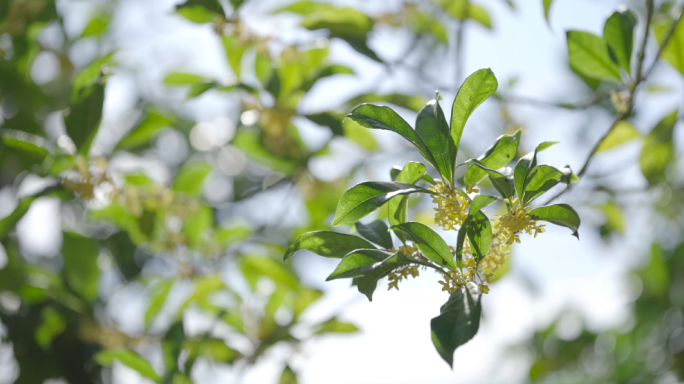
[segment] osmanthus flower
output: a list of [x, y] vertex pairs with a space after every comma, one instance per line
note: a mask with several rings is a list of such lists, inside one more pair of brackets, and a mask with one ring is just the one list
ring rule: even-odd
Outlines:
[[[580, 223], [577, 213], [565, 204], [536, 208], [529, 206], [535, 199], [561, 182], [569, 183], [576, 179], [568, 167], [560, 170], [547, 165], [537, 165], [537, 153], [555, 143], [541, 143], [534, 152], [518, 160], [513, 172], [504, 171], [517, 154], [521, 131], [499, 137], [480, 157], [466, 161], [463, 165], [468, 167], [461, 184], [455, 179], [456, 161], [461, 135], [469, 117], [477, 107], [496, 91], [498, 83], [490, 69], [482, 69], [468, 77], [455, 98], [449, 123], [440, 107], [438, 94], [417, 115], [415, 129], [389, 107], [365, 104], [354, 109], [347, 117], [363, 127], [396, 132], [412, 143], [438, 176], [437, 182], [429, 176], [425, 164], [410, 161], [402, 168], [395, 168], [390, 171], [391, 181], [366, 181], [353, 186], [342, 195], [332, 225], [353, 224], [359, 236], [331, 231], [316, 231], [303, 234], [291, 244], [285, 255], [286, 260], [300, 250], [307, 250], [325, 257], [340, 258], [340, 262], [328, 279], [351, 278], [354, 285], [371, 300], [380, 279], [388, 277], [388, 289], [399, 289], [400, 283], [410, 277], [418, 277], [421, 269], [432, 269], [439, 273], [441, 290], [449, 293], [449, 299], [431, 323], [433, 341], [441, 356], [450, 363], [455, 349], [474, 335], [479, 324], [481, 294], [489, 292], [491, 283], [510, 254], [511, 243], [519, 241], [519, 233], [539, 234], [546, 228], [538, 222], [543, 221], [568, 227], [576, 234]], [[430, 196], [435, 206], [435, 224], [445, 231], [457, 231], [456, 245], [451, 245], [428, 225], [408, 220], [409, 197], [422, 193]], [[492, 223], [483, 209], [496, 202], [505, 204], [507, 211]], [[387, 222], [378, 220], [365, 224], [359, 221], [387, 203]], [[482, 193], [479, 183], [487, 179], [500, 196], [492, 196]], [[464, 321], [472, 332], [453, 341], [454, 332], [461, 332]]]

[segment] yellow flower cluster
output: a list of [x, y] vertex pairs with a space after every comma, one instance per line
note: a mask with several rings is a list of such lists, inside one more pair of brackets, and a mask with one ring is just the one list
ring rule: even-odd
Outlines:
[[510, 206], [509, 212], [501, 217], [494, 215], [494, 230], [501, 236], [501, 240], [509, 245], [513, 243], [514, 241], [520, 243], [519, 234], [523, 232], [536, 236], [540, 233], [545, 233], [545, 225], [538, 225], [536, 220], [533, 220], [529, 214], [531, 207], [522, 207], [517, 198], [512, 200], [506, 199]]
[[433, 202], [437, 204], [435, 216], [435, 222], [445, 230], [457, 230], [463, 223], [467, 217], [467, 213], [470, 203], [463, 195], [441, 181], [436, 185], [428, 188], [433, 196]]
[[[419, 275], [419, 264], [408, 264], [397, 268], [388, 274], [388, 290], [394, 289], [399, 290], [398, 285], [401, 281], [407, 279], [409, 275], [414, 278]], [[398, 251], [411, 258], [417, 258], [422, 257], [417, 247], [413, 245], [406, 245], [399, 247]], [[393, 248], [388, 251], [397, 251]]]

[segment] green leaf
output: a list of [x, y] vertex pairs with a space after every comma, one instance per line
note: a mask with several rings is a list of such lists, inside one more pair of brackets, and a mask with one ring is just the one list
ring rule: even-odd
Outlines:
[[492, 25], [489, 15], [485, 9], [479, 6], [474, 4], [468, 0], [439, 0], [438, 2], [451, 17], [460, 21], [464, 21], [470, 19], [475, 21], [487, 28], [491, 29]]
[[318, 334], [333, 333], [353, 333], [358, 331], [358, 328], [354, 324], [342, 322], [334, 317], [322, 323], [314, 327], [319, 329], [314, 333]]
[[199, 197], [202, 190], [202, 185], [206, 177], [212, 169], [210, 164], [203, 162], [195, 162], [193, 163], [189, 163], [183, 166], [178, 172], [174, 180], [173, 186], [173, 190], [177, 192], [185, 193], [191, 196]]
[[364, 217], [383, 205], [392, 198], [396, 196], [409, 194], [419, 192], [430, 193], [425, 189], [411, 184], [395, 182], [388, 182], [373, 181], [369, 182], [363, 182], [351, 188], [344, 193], [339, 202], [336, 211], [333, 225], [348, 224], [352, 224]]
[[443, 112], [439, 104], [438, 100], [432, 100], [418, 113], [415, 131], [429, 150], [443, 179], [447, 179], [451, 185], [453, 182], [453, 174], [455, 165], [456, 149], [454, 143], [450, 138], [449, 127]]
[[630, 68], [633, 46], [634, 29], [637, 22], [636, 16], [628, 10], [614, 12], [606, 22], [604, 28], [604, 40], [606, 41], [611, 59], [628, 73], [630, 73]]
[[103, 57], [97, 59], [90, 63], [77, 74], [73, 77], [72, 86], [71, 103], [75, 103], [81, 100], [89, 94], [89, 90], [98, 83], [102, 81], [104, 74], [103, 70], [113, 65], [115, 52], [111, 52]]
[[[245, 275], [249, 274], [253, 276], [265, 276], [269, 278], [281, 289], [298, 290], [299, 286], [299, 282], [297, 277], [287, 265], [276, 259], [271, 257], [245, 257], [239, 262], [243, 272], [249, 270]], [[250, 280], [250, 282], [254, 288], [257, 280]]]
[[399, 134], [414, 145], [425, 159], [437, 169], [437, 164], [430, 151], [419, 135], [412, 129], [408, 123], [389, 107], [372, 105], [373, 104], [363, 104], [353, 110], [347, 117], [364, 127], [371, 129], [379, 129], [392, 131]]
[[574, 235], [579, 239], [578, 232], [577, 232], [580, 225], [580, 218], [576, 211], [570, 206], [566, 204], [557, 204], [534, 209], [528, 213], [535, 220], [546, 221], [557, 225], [566, 227], [572, 230]]
[[469, 240], [472, 251], [477, 264], [487, 255], [492, 243], [492, 228], [489, 218], [482, 212], [478, 210], [476, 213], [469, 215], [464, 224], [466, 234]]
[[314, 86], [317, 81], [321, 79], [339, 74], [348, 74], [352, 75], [355, 73], [351, 69], [345, 66], [339, 65], [328, 65], [319, 70], [317, 73], [311, 74], [305, 79], [300, 89], [307, 92]]
[[658, 182], [666, 180], [666, 171], [668, 166], [675, 158], [675, 150], [673, 140], [673, 133], [677, 120], [677, 110], [666, 117], [656, 125], [646, 138], [644, 144], [640, 157], [640, 162], [642, 173], [651, 185], [657, 184]]
[[371, 249], [375, 248], [371, 243], [360, 237], [335, 232], [325, 231], [314, 231], [302, 235], [291, 244], [284, 256], [284, 261], [293, 256], [298, 250], [307, 250], [321, 256], [335, 258], [340, 258], [355, 250], [364, 248]]
[[441, 357], [453, 368], [453, 356], [456, 349], [474, 337], [479, 328], [481, 313], [481, 295], [478, 286], [471, 282], [470, 283], [451, 294], [447, 302], [440, 310], [440, 315], [431, 320], [431, 329], [432, 341]]
[[161, 379], [154, 370], [149, 362], [133, 351], [126, 349], [115, 349], [113, 350], [106, 350], [98, 352], [94, 357], [94, 360], [99, 364], [106, 367], [111, 367], [116, 359], [117, 360], [128, 367], [138, 372], [142, 377], [150, 379], [161, 384]]
[[[661, 57], [667, 61], [684, 76], [684, 22], [680, 21], [677, 26], [666, 46], [661, 53]], [[662, 21], [656, 24], [655, 29], [657, 39], [662, 45], [672, 25], [671, 19], [666, 21]]]
[[61, 334], [66, 329], [67, 323], [63, 316], [52, 306], [45, 306], [41, 312], [42, 322], [36, 329], [34, 335], [37, 344], [45, 350], [49, 350], [50, 347], [54, 338]]
[[165, 84], [174, 86], [189, 85], [211, 81], [211, 79], [201, 76], [193, 74], [178, 72], [173, 72], [169, 74], [163, 79]]
[[549, 21], [549, 17], [550, 11], [552, 4], [553, 0], [543, 0], [544, 15], [547, 22]]
[[359, 145], [363, 148], [369, 151], [374, 151], [377, 147], [377, 142], [368, 130], [362, 127], [354, 122], [350, 120], [345, 120], [341, 123], [344, 136], [349, 139], [353, 141]]
[[103, 108], [105, 93], [105, 84], [96, 84], [90, 88], [84, 90], [77, 101], [70, 106], [70, 112], [64, 119], [67, 133], [74, 143], [79, 153], [84, 156], [88, 154], [91, 145], [99, 129]]
[[80, 37], [82, 38], [92, 36], [98, 36], [102, 34], [108, 25], [110, 20], [109, 15], [101, 15], [93, 18], [89, 21], [82, 33]]
[[[489, 168], [495, 170], [505, 166], [512, 161], [516, 154], [518, 147], [521, 134], [521, 130], [518, 130], [513, 136], [505, 135], [500, 136], [490, 148], [486, 150], [484, 154], [477, 158], [480, 163]], [[474, 186], [481, 180], [488, 175], [488, 172], [478, 167], [470, 167], [463, 178], [467, 189]]]
[[286, 365], [280, 377], [279, 384], [298, 384], [297, 376], [295, 372], [288, 366], [290, 365]]
[[174, 281], [170, 279], [166, 280], [163, 280], [157, 284], [154, 288], [151, 298], [150, 303], [144, 317], [145, 326], [149, 327], [163, 306], [170, 291], [173, 285]]
[[536, 147], [534, 152], [530, 152], [519, 160], [514, 170], [514, 181], [515, 189], [520, 199], [524, 197], [525, 188], [530, 170], [537, 166], [537, 154], [558, 143], [559, 142], [542, 142]]
[[[393, 181], [397, 181], [398, 176], [402, 170], [404, 168], [397, 166], [395, 166], [390, 169], [390, 176], [392, 180]], [[428, 183], [432, 185], [436, 185], [435, 181], [430, 175], [426, 174], [420, 178], [414, 182], [414, 183], [418, 181], [423, 181]], [[409, 163], [413, 163], [415, 162], [411, 162]]]
[[[398, 196], [391, 198], [388, 204], [388, 219], [391, 227], [396, 225], [407, 222], [408, 196]], [[411, 184], [415, 183], [422, 178], [426, 176], [426, 167], [422, 164], [414, 162], [408, 162], [397, 174], [394, 178], [394, 181], [407, 183]], [[394, 229], [393, 231], [404, 244], [407, 240], [405, 232], [399, 229]]]
[[496, 198], [496, 197], [484, 195], [477, 195], [472, 201], [470, 207], [470, 211], [471, 211], [475, 212], [484, 208], [490, 205], [499, 199]]
[[191, 248], [199, 248], [207, 242], [207, 238], [203, 236], [214, 226], [214, 210], [209, 206], [201, 204], [195, 212], [184, 220], [183, 225], [183, 232], [186, 238], [188, 246]]
[[241, 42], [239, 37], [236, 35], [230, 35], [228, 36], [223, 36], [222, 41], [227, 57], [228, 61], [236, 76], [239, 78], [241, 73], [241, 66], [242, 58], [247, 48], [245, 44]]
[[442, 237], [427, 226], [421, 223], [415, 222], [407, 222], [395, 226], [392, 228], [398, 228], [404, 231], [411, 237], [415, 244], [424, 256], [430, 260], [441, 266], [448, 265], [453, 269], [457, 269], [453, 256], [449, 247]]
[[374, 249], [358, 249], [347, 254], [340, 262], [333, 273], [328, 276], [326, 281], [344, 278], [351, 278], [365, 275], [370, 272], [376, 269], [383, 264], [391, 260], [396, 261], [397, 252], [392, 252]]
[[16, 150], [34, 160], [38, 163], [42, 163], [47, 157], [51, 155], [50, 151], [43, 146], [39, 137], [33, 137], [32, 135], [19, 131], [11, 131], [9, 132], [5, 130], [2, 134], [1, 140], [3, 145], [9, 148]]
[[488, 175], [490, 180], [495, 188], [500, 194], [504, 199], [506, 199], [514, 196], [515, 194], [514, 186], [512, 185], [512, 181], [507, 178], [502, 174], [492, 169], [487, 167], [478, 160], [472, 159], [463, 163], [477, 167], [482, 170]]
[[99, 254], [99, 249], [96, 240], [71, 233], [65, 232], [63, 235], [63, 240], [61, 252], [64, 264], [63, 271], [67, 283], [80, 297], [89, 302], [94, 301], [98, 296], [97, 283], [100, 275], [100, 271], [97, 262]]
[[391, 236], [389, 232], [389, 229], [385, 223], [381, 220], [376, 220], [367, 225], [366, 225], [358, 221], [355, 225], [357, 230], [361, 236], [374, 243], [382, 247], [387, 249], [392, 248], [393, 245]]
[[575, 31], [568, 31], [566, 34], [570, 64], [576, 71], [588, 77], [600, 80], [622, 81], [619, 68], [610, 57], [605, 40], [589, 32]]
[[365, 273], [363, 277], [354, 278], [353, 284], [356, 285], [359, 292], [364, 294], [368, 297], [369, 301], [372, 301], [372, 296], [377, 286], [377, 282], [388, 274], [393, 270], [401, 266], [413, 263], [424, 265], [432, 265], [427, 262], [408, 257], [399, 252], [400, 253], [396, 253], [396, 259], [392, 258], [377, 266], [369, 272]]
[[145, 145], [147, 145], [159, 130], [166, 127], [171, 127], [175, 125], [175, 119], [171, 116], [165, 115], [155, 111], [148, 111], [143, 120], [135, 127], [116, 145], [115, 149], [130, 149]]
[[494, 197], [483, 195], [478, 195], [472, 200], [468, 216], [459, 230], [456, 245], [456, 257], [460, 268], [461, 264], [464, 242], [467, 235], [477, 263], [485, 257], [488, 252], [492, 242], [492, 236], [491, 224], [488, 217], [480, 210], [498, 200]]
[[623, 120], [616, 124], [616, 125], [608, 134], [600, 144], [596, 152], [602, 152], [611, 149], [629, 141], [641, 135], [630, 122]]
[[176, 10], [176, 13], [188, 20], [195, 23], [201, 24], [214, 22], [214, 21], [219, 15], [215, 13], [210, 11], [202, 6], [188, 6]]
[[[460, 145], [461, 138], [466, 122], [479, 105], [480, 105], [498, 89], [498, 82], [491, 69], [485, 68], [477, 71], [470, 75], [463, 83], [456, 96], [452, 106], [450, 133], [457, 151]], [[453, 153], [455, 158], [457, 153]]]
[[558, 184], [563, 176], [563, 173], [554, 167], [546, 165], [540, 165], [530, 170], [525, 186], [525, 190], [523, 194], [522, 204], [527, 205], [532, 201]]

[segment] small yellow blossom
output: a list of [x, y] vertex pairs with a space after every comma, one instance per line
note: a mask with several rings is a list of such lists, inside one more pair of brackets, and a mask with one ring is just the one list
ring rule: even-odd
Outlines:
[[433, 196], [433, 202], [437, 204], [435, 216], [435, 222], [445, 230], [457, 230], [463, 223], [467, 217], [467, 213], [470, 203], [463, 194], [456, 191], [442, 182], [428, 188]]
[[529, 214], [531, 207], [522, 207], [517, 198], [512, 200], [506, 199], [510, 206], [509, 211], [506, 215], [499, 217], [495, 215], [493, 218], [495, 232], [499, 233], [503, 241], [510, 245], [514, 242], [520, 243], [519, 233], [527, 233], [535, 237], [540, 233], [545, 233], [545, 225], [538, 225], [536, 220], [533, 220]]

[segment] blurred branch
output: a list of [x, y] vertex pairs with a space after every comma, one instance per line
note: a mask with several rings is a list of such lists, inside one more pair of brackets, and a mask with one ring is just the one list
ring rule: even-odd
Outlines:
[[[645, 75], [643, 73], [643, 68], [645, 56], [645, 51], [650, 32], [651, 21], [654, 11], [654, 0], [647, 0], [647, 14], [645, 31], [641, 46], [637, 56], [638, 60], [637, 64], [636, 77], [629, 90], [630, 94], [627, 108], [622, 112], [617, 115], [612, 124], [605, 134], [596, 142], [586, 159], [583, 166], [577, 174], [580, 179], [586, 172], [601, 144], [605, 139], [621, 121], [631, 113], [634, 107], [633, 102], [635, 94], [639, 86], [647, 77], [650, 72]], [[566, 188], [548, 200], [544, 205], [548, 205], [572, 188], [574, 184], [568, 184]], [[659, 54], [664, 49], [664, 45], [660, 45]], [[665, 45], [668, 42], [664, 41]]]
[[610, 98], [610, 94], [603, 92], [595, 95], [582, 101], [575, 103], [555, 103], [523, 97], [513, 96], [506, 96], [500, 95], [499, 97], [502, 101], [511, 103], [528, 104], [534, 106], [549, 108], [556, 108], [572, 110], [585, 110]]

